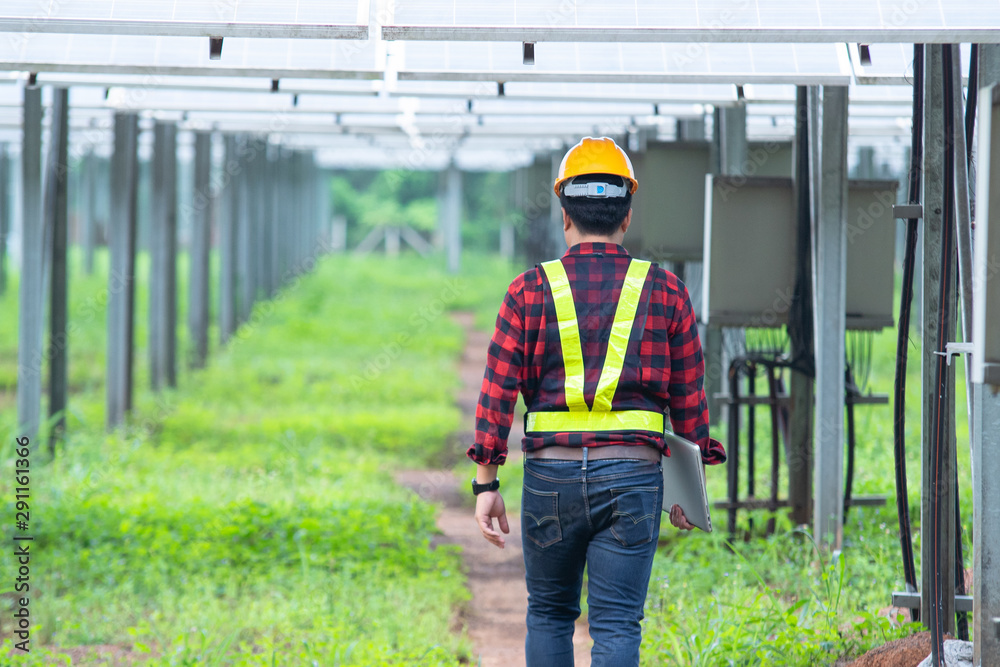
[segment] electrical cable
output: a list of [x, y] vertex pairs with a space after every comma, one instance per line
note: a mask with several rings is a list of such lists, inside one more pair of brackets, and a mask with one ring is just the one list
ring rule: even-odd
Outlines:
[[[905, 452], [905, 396], [907, 357], [909, 340], [910, 313], [912, 303], [918, 220], [913, 217], [906, 222], [906, 237], [897, 339], [897, 353], [894, 386], [894, 414], [893, 427], [896, 499], [904, 577], [908, 592], [916, 592], [917, 588], [908, 499]], [[914, 48], [914, 79], [910, 167], [908, 178], [908, 201], [912, 204], [918, 203], [920, 196], [920, 176], [922, 160], [923, 92], [924, 46], [917, 44]], [[911, 621], [919, 621], [919, 609], [910, 609]]]
[[846, 401], [845, 407], [847, 423], [847, 455], [846, 480], [843, 507], [843, 515], [846, 519], [851, 502], [852, 496], [855, 465], [856, 438], [855, 423], [855, 405], [852, 399], [858, 395], [852, 374], [852, 370], [849, 364], [845, 369]]

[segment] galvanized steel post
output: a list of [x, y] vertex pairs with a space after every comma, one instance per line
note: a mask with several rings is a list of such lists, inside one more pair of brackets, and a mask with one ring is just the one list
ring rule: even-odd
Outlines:
[[192, 218], [189, 251], [189, 282], [188, 321], [191, 344], [189, 365], [194, 368], [204, 367], [208, 354], [208, 337], [210, 290], [209, 272], [210, 264], [211, 229], [215, 199], [211, 182], [211, 162], [212, 134], [207, 131], [199, 131], [195, 133], [194, 152]]
[[109, 429], [120, 425], [132, 406], [133, 319], [138, 173], [137, 145], [138, 141], [138, 115], [131, 113], [117, 113], [114, 122], [114, 149], [110, 178], [110, 194], [111, 210], [109, 225], [110, 266], [108, 288], [107, 380], [106, 385], [107, 400], [106, 423]]
[[18, 345], [18, 372], [17, 395], [19, 434], [32, 438], [36, 436], [40, 424], [43, 317], [44, 223], [42, 205], [41, 166], [42, 111], [40, 88], [29, 86], [24, 89], [22, 145], [22, 190], [21, 269], [19, 284]]
[[816, 413], [814, 423], [815, 460], [814, 485], [816, 496], [814, 506], [814, 536], [820, 544], [839, 550], [842, 543], [845, 344], [846, 323], [845, 302], [846, 293], [848, 92], [846, 87], [823, 86], [821, 137], [819, 215], [815, 223], [814, 254], [816, 262], [813, 268], [815, 296]]
[[51, 239], [50, 272], [50, 329], [47, 355], [49, 359], [49, 416], [52, 421], [52, 430], [49, 440], [49, 454], [54, 455], [56, 443], [62, 438], [65, 428], [65, 411], [67, 403], [67, 348], [68, 340], [67, 323], [68, 313], [67, 234], [68, 132], [69, 92], [67, 88], [54, 88], [53, 93], [49, 153], [46, 170], [44, 213], [46, 226]]

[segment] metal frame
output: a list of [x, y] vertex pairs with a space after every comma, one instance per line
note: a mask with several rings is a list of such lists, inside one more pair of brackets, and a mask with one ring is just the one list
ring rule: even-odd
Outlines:
[[19, 285], [18, 342], [18, 369], [17, 398], [19, 431], [29, 438], [35, 438], [40, 424], [42, 382], [43, 288], [44, 247], [42, 185], [42, 122], [41, 88], [27, 86], [24, 90], [23, 128], [21, 156], [22, 166], [22, 203], [21, 256], [22, 266]]
[[50, 305], [48, 350], [49, 354], [49, 418], [54, 420], [49, 440], [49, 452], [54, 455], [56, 442], [61, 439], [65, 430], [65, 410], [67, 405], [68, 285], [67, 263], [68, 243], [68, 215], [67, 200], [68, 178], [68, 139], [69, 89], [58, 88], [53, 91], [52, 106], [52, 120], [45, 178], [44, 197], [45, 234], [48, 246], [50, 275], [49, 290]]
[[[973, 419], [970, 425], [972, 440], [973, 526], [973, 586], [970, 592], [974, 599], [971, 628], [974, 639], [974, 664], [984, 667], [1000, 667], [1000, 626], [995, 622], [1000, 615], [1000, 529], [995, 518], [1000, 514], [1000, 397], [997, 388], [982, 383], [987, 377], [976, 377], [973, 387]], [[978, 192], [977, 201], [980, 223], [976, 232], [974, 270], [978, 274], [973, 287], [975, 300], [984, 300], [989, 274], [986, 260], [990, 229], [1000, 229], [994, 210], [1000, 197], [995, 195], [998, 173], [995, 163], [1000, 157], [1000, 149], [988, 147], [998, 144], [992, 117], [1000, 103], [1000, 47], [984, 45], [980, 52], [980, 70], [979, 157]], [[974, 345], [979, 346], [973, 352], [973, 369], [985, 360], [981, 358], [985, 332], [984, 303], [974, 305], [978, 320], [972, 336]], [[1000, 376], [994, 382], [1000, 384]]]
[[912, 43], [945, 44], [967, 42], [986, 44], [1000, 43], [1000, 31], [989, 27], [973, 27], [951, 28], [940, 26], [929, 26], [925, 28], [866, 28], [862, 27], [820, 28], [797, 27], [779, 28], [766, 28], [757, 26], [653, 27], [624, 27], [617, 28], [595, 27], [508, 26], [449, 26], [385, 25], [380, 29], [383, 40], [440, 41], [602, 42], [788, 43], [846, 42], [851, 43]]
[[551, 72], [505, 71], [486, 72], [472, 71], [442, 71], [402, 70], [397, 73], [398, 80], [405, 81], [525, 82], [560, 83], [655, 83], [732, 84], [797, 84], [805, 81], [812, 85], [850, 85], [851, 75], [768, 74], [726, 73], [650, 73], [607, 72], [591, 74], [578, 72]]
[[846, 87], [823, 87], [820, 163], [819, 215], [814, 223], [813, 268], [815, 296], [815, 349], [816, 377], [814, 435], [815, 448], [814, 477], [815, 499], [813, 513], [814, 535], [819, 543], [840, 550], [843, 539], [843, 491], [845, 339], [846, 330], [847, 210], [848, 202], [847, 155], [847, 128], [848, 96]]
[[228, 66], [213, 67], [195, 66], [135, 65], [124, 65], [93, 63], [67, 63], [32, 61], [0, 61], [0, 71], [40, 73], [45, 72], [68, 74], [135, 74], [149, 77], [166, 76], [237, 77], [260, 78], [271, 80], [289, 78], [302, 79], [379, 80], [383, 79], [383, 72], [374, 70], [342, 70], [295, 68], [244, 68]]
[[216, 22], [142, 20], [20, 17], [0, 17], [0, 32], [158, 36], [256, 38], [334, 39], [343, 40], [367, 40], [369, 36], [369, 25], [303, 23], [280, 23], [224, 21]]
[[[939, 294], [941, 275], [941, 230], [945, 205], [943, 186], [943, 162], [945, 142], [943, 117], [952, 110], [944, 108], [943, 65], [943, 46], [930, 45], [925, 48], [925, 66], [923, 142], [924, 150], [921, 191], [923, 200], [922, 261], [923, 267], [921, 345], [922, 404], [921, 409], [921, 526], [931, 527], [932, 523], [932, 497], [937, 495], [942, 505], [941, 559], [938, 567], [944, 582], [953, 582], [955, 569], [955, 513], [956, 491], [953, 485], [955, 458], [954, 407], [937, 416], [937, 392], [934, 381], [934, 370], [938, 362], [936, 351], [943, 350], [947, 341], [940, 340], [938, 332]], [[921, 618], [927, 621], [932, 603], [932, 539], [922, 539], [921, 544]], [[945, 469], [937, 486], [933, 486], [930, 473], [934, 464], [931, 455], [931, 444], [938, 417], [944, 422], [946, 437], [941, 457]], [[954, 596], [944, 595], [937, 601], [945, 632], [955, 633]], [[950, 365], [948, 382], [954, 397], [954, 365]], [[948, 300], [953, 300], [954, 285]]]

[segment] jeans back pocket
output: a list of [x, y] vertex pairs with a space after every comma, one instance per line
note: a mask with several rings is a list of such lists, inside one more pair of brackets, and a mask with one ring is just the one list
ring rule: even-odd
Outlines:
[[652, 540], [660, 507], [658, 486], [643, 486], [618, 489], [610, 489], [612, 497], [612, 518], [611, 531], [622, 545], [628, 547], [647, 543]]
[[540, 548], [545, 548], [560, 541], [562, 537], [558, 511], [558, 491], [545, 492], [532, 489], [524, 485], [522, 500], [522, 528], [524, 535]]

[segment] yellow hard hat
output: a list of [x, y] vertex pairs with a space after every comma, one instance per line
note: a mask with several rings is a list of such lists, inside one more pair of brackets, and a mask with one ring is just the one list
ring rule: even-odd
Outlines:
[[634, 195], [638, 186], [630, 160], [624, 151], [610, 137], [585, 137], [567, 152], [560, 163], [557, 178], [554, 184], [554, 191], [558, 195], [561, 186], [568, 180], [576, 176], [588, 174], [610, 174], [619, 176], [629, 182], [629, 193]]

